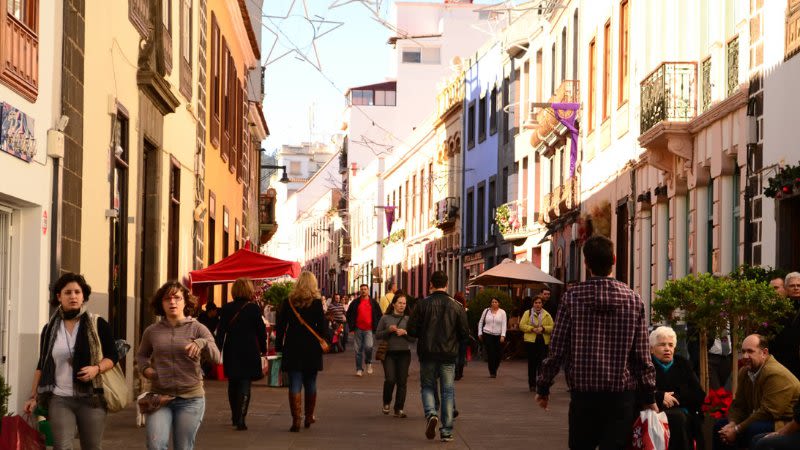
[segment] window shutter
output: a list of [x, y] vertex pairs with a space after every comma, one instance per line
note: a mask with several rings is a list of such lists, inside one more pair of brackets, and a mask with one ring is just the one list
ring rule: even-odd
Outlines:
[[212, 145], [219, 147], [220, 141], [220, 75], [219, 28], [216, 20], [216, 16], [212, 13], [211, 51], [211, 69], [212, 73], [210, 101], [211, 99], [211, 120], [210, 133]]

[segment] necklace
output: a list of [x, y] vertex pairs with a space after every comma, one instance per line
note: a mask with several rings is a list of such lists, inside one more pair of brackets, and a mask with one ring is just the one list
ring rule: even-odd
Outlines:
[[66, 329], [66, 325], [62, 320], [62, 328], [64, 332], [67, 347], [69, 354], [68, 362], [71, 367], [73, 364], [73, 349], [75, 342], [77, 338], [77, 331], [73, 329], [73, 333], [75, 334], [75, 338], [70, 343], [70, 338], [69, 334]]

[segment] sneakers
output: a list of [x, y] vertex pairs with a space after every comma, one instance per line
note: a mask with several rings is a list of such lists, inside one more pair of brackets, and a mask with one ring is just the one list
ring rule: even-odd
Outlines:
[[427, 439], [431, 440], [435, 437], [436, 433], [436, 428], [439, 422], [438, 416], [434, 415], [428, 416], [426, 428], [425, 435]]
[[442, 435], [441, 438], [441, 442], [450, 442], [454, 440], [454, 437], [451, 435]]
[[361, 377], [363, 376], [363, 370], [360, 370], [360, 369], [356, 371], [356, 376]]
[[373, 367], [371, 363], [368, 363], [366, 366], [366, 370], [367, 374], [372, 374], [373, 372]]
[[386, 415], [388, 415], [390, 411], [390, 405], [386, 404], [382, 406], [382, 413]]
[[395, 410], [394, 412], [394, 416], [398, 418], [406, 418], [407, 416], [402, 409], [400, 410]]

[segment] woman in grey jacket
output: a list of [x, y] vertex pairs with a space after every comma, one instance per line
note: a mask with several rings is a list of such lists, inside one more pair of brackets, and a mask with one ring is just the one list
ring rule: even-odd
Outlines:
[[383, 363], [385, 378], [383, 390], [383, 414], [389, 414], [393, 390], [397, 387], [394, 406], [394, 413], [395, 417], [403, 418], [407, 417], [403, 410], [407, 389], [407, 380], [411, 357], [409, 344], [415, 342], [416, 338], [409, 337], [406, 331], [408, 320], [406, 311], [407, 296], [401, 291], [397, 291], [391, 303], [380, 320], [376, 332], [376, 339], [388, 340], [388, 348]]

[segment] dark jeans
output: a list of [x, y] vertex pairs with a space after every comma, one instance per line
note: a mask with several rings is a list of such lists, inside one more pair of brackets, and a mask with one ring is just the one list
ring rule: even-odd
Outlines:
[[760, 421], [752, 422], [748, 427], [743, 430], [740, 429], [736, 437], [736, 445], [732, 446], [722, 442], [719, 436], [719, 430], [729, 423], [729, 419], [720, 419], [715, 424], [713, 429], [712, 438], [713, 443], [712, 450], [732, 450], [740, 448], [750, 448], [751, 441], [758, 435], [774, 431], [775, 425], [773, 421]]
[[635, 397], [634, 392], [572, 392], [569, 410], [569, 446], [571, 450], [593, 450], [599, 446], [600, 450], [621, 450], [627, 447], [629, 443], [636, 412], [634, 407]]
[[72, 449], [75, 436], [76, 428], [80, 439], [81, 449], [92, 450], [101, 448], [107, 412], [102, 406], [92, 406], [90, 400], [86, 398], [70, 397], [64, 397], [53, 395], [49, 404], [49, 419], [52, 429], [55, 448], [60, 449]]
[[240, 413], [241, 407], [240, 400], [241, 396], [245, 396], [249, 397], [251, 394], [251, 379], [229, 379], [227, 390], [229, 405], [230, 405], [232, 421], [236, 422], [237, 413]]
[[[669, 450], [693, 450], [696, 436], [694, 418], [678, 407], [673, 407], [664, 410], [668, 420], [670, 436], [669, 443]], [[697, 448], [703, 448], [700, 444]]]
[[761, 434], [754, 437], [751, 444], [751, 450], [794, 450], [800, 448], [800, 431], [786, 436], [775, 436], [765, 439], [766, 433]]
[[488, 367], [490, 375], [496, 375], [501, 360], [502, 350], [500, 340], [500, 336], [498, 335], [483, 334], [483, 342], [486, 349], [488, 362]]
[[394, 411], [403, 410], [407, 391], [407, 382], [411, 356], [410, 351], [387, 351], [383, 364], [385, 379], [383, 387], [383, 405], [391, 405], [393, 391], [396, 385], [396, 392], [394, 406]]
[[467, 342], [463, 342], [459, 344], [459, 353], [458, 358], [456, 364], [456, 371], [455, 380], [460, 380], [463, 376], [464, 367], [466, 366], [467, 346]]
[[547, 353], [547, 346], [544, 345], [544, 339], [540, 334], [537, 338], [536, 342], [526, 342], [524, 343], [528, 359], [528, 380], [529, 388], [535, 387], [539, 368], [543, 360]]
[[316, 382], [318, 371], [314, 370], [310, 370], [306, 371], [288, 371], [289, 383], [289, 392], [293, 394], [300, 394], [304, 388], [306, 395], [312, 394], [316, 394], [317, 391]]

